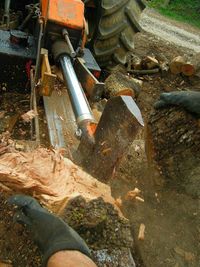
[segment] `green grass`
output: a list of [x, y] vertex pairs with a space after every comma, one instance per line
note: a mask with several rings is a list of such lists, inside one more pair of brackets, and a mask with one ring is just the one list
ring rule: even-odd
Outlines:
[[164, 0], [153, 0], [149, 1], [149, 6], [154, 8], [156, 9], [162, 14], [175, 20], [187, 23], [197, 27], [200, 28], [200, 0], [171, 0], [170, 4], [166, 7], [163, 6]]

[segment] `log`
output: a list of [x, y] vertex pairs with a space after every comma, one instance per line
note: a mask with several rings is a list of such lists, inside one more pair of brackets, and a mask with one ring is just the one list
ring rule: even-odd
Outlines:
[[137, 82], [131, 77], [118, 72], [112, 74], [106, 79], [105, 84], [105, 94], [107, 98], [110, 98], [115, 96], [126, 95], [134, 97], [137, 97], [140, 91], [141, 87], [138, 82]]
[[189, 63], [185, 63], [181, 68], [181, 72], [186, 76], [193, 76], [195, 73], [195, 66], [191, 63], [187, 62]]
[[52, 151], [41, 148], [28, 153], [18, 152], [6, 153], [0, 157], [0, 188], [9, 192], [15, 192], [28, 194], [34, 196], [50, 209], [56, 212], [62, 210], [69, 200], [81, 195], [84, 199], [88, 201], [102, 197], [105, 202], [109, 202], [115, 206], [115, 201], [111, 196], [110, 187], [100, 182], [91, 176], [84, 172], [81, 168], [77, 166], [68, 159], [62, 157], [61, 151]]
[[182, 71], [182, 67], [185, 63], [186, 65], [186, 61], [182, 56], [178, 56], [174, 58], [171, 62], [169, 66], [170, 68], [171, 73], [176, 74], [180, 74]]
[[154, 165], [155, 169], [159, 171], [162, 178], [160, 183], [169, 184], [180, 191], [196, 197], [200, 197], [200, 138], [199, 140], [200, 133], [199, 120], [195, 117], [183, 109], [178, 107], [174, 107], [172, 108], [165, 108], [161, 110], [157, 110], [150, 116], [146, 131], [146, 147], [149, 163]]
[[193, 56], [194, 57], [189, 58], [188, 62], [184, 65], [182, 67], [182, 72], [185, 76], [189, 76], [198, 75], [200, 72], [200, 53], [198, 53]]

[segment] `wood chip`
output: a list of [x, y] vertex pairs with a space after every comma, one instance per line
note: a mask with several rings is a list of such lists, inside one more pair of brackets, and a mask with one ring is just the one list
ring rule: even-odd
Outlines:
[[135, 199], [141, 202], [144, 202], [144, 199], [138, 196], [136, 196]]
[[38, 115], [34, 110], [31, 110], [25, 113], [26, 114], [21, 115], [22, 119], [26, 122], [29, 122]]
[[143, 224], [141, 224], [139, 229], [138, 240], [144, 240], [145, 238], [145, 225]]
[[122, 201], [121, 197], [120, 197], [116, 199], [115, 201], [116, 207], [117, 205], [120, 209], [122, 206]]
[[177, 247], [174, 248], [174, 250], [176, 253], [177, 254], [181, 256], [187, 261], [191, 261], [195, 260], [195, 255], [193, 253], [189, 252], [188, 252], [177, 246]]
[[137, 196], [141, 193], [141, 192], [142, 191], [137, 188], [136, 188], [133, 190], [128, 192], [125, 197], [125, 200], [135, 200]]

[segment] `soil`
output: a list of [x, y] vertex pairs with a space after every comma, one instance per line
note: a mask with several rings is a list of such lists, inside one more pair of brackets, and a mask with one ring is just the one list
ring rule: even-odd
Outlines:
[[[116, 198], [121, 197], [123, 201], [123, 205], [122, 209], [126, 217], [130, 220], [131, 228], [135, 241], [132, 251], [138, 267], [195, 267], [200, 266], [200, 199], [191, 197], [185, 193], [180, 193], [177, 186], [163, 185], [163, 177], [148, 164], [145, 151], [144, 136], [144, 132], [142, 129], [134, 141], [127, 154], [122, 161], [111, 184], [113, 194]], [[31, 266], [35, 267], [40, 266], [41, 258], [37, 249], [29, 238], [29, 236], [22, 227], [13, 224], [12, 220], [13, 214], [5, 201], [6, 196], [1, 193], [0, 198], [0, 260], [6, 262], [10, 262], [15, 266], [22, 267]], [[169, 73], [161, 75], [159, 72], [158, 74], [136, 77], [143, 81], [143, 87], [141, 92], [137, 99], [137, 103], [141, 110], [146, 123], [153, 109], [153, 105], [158, 98], [161, 92], [169, 92], [175, 90], [200, 90], [200, 81], [198, 77], [189, 78], [178, 75], [173, 75]], [[135, 41], [136, 53], [141, 56], [152, 55], [169, 60], [178, 55], [186, 55], [189, 57], [195, 54], [195, 49], [191, 49], [180, 47], [155, 36], [150, 33], [145, 32], [135, 35]], [[145, 202], [134, 200], [125, 200], [126, 193], [136, 187], [142, 191], [141, 196]], [[143, 222], [146, 227], [144, 240], [139, 242], [138, 237], [139, 226]], [[96, 257], [104, 257], [100, 254], [105, 252], [100, 251]]]

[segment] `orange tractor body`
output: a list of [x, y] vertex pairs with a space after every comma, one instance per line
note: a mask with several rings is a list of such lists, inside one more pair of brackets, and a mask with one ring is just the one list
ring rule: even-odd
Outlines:
[[58, 24], [64, 27], [65, 27], [78, 30], [82, 30], [84, 25], [84, 3], [80, 0], [50, 0], [52, 1], [46, 0], [42, 0], [41, 3], [42, 9], [41, 7], [42, 15], [43, 19], [44, 18], [45, 22], [50, 21], [56, 24]]

